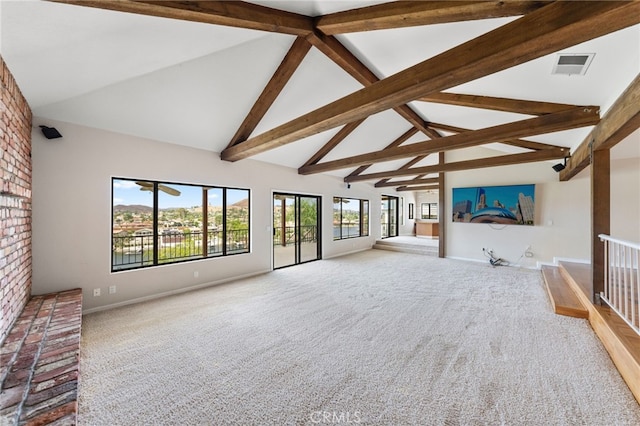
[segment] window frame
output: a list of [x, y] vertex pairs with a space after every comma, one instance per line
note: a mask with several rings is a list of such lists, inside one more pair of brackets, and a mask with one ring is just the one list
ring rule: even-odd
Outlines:
[[[426, 203], [421, 203], [420, 216], [421, 219], [430, 220], [438, 220], [439, 212], [439, 208], [438, 203], [428, 202]], [[427, 210], [426, 216], [424, 211]], [[426, 209], [425, 208], [426, 205]]]
[[[111, 250], [110, 271], [114, 273], [167, 265], [245, 254], [251, 253], [251, 190], [247, 188], [152, 180], [126, 177], [111, 177]], [[171, 258], [162, 257], [160, 252], [166, 253], [165, 238], [172, 239], [173, 232], [167, 233], [167, 228], [160, 228], [160, 209], [159, 194], [161, 185], [200, 188], [204, 193], [199, 205], [193, 206], [201, 209], [201, 223], [199, 232], [195, 233], [191, 230], [185, 231], [178, 237], [174, 238], [173, 244], [184, 241], [188, 244], [192, 243], [194, 233], [199, 244], [201, 252], [187, 255], [181, 255]], [[151, 235], [135, 235], [135, 232], [124, 237], [116, 236], [116, 213], [115, 208], [116, 182], [143, 182], [149, 184], [152, 192], [152, 199], [151, 227], [142, 229], [145, 233], [151, 229]], [[233, 249], [227, 246], [231, 231], [228, 227], [228, 211], [229, 207], [227, 193], [234, 190], [245, 191], [247, 196], [246, 219], [246, 237], [244, 237], [244, 246], [239, 249]], [[218, 189], [222, 191], [221, 222], [222, 231], [210, 229], [208, 193], [210, 189]], [[146, 256], [143, 248], [137, 251], [138, 244], [134, 241], [134, 262], [124, 263], [125, 255], [125, 240], [121, 243], [116, 242], [116, 238], [132, 238], [144, 238], [140, 246], [144, 247], [144, 239], [151, 240], [151, 256]], [[213, 231], [221, 234], [221, 242], [222, 252], [211, 251], [210, 241], [215, 239], [209, 236]], [[118, 257], [116, 250], [117, 245], [123, 249], [120, 257], [123, 263], [116, 264]], [[194, 243], [194, 247], [198, 248], [198, 243]], [[141, 253], [138, 261], [137, 253]]]
[[[366, 199], [360, 199], [356, 198], [333, 196], [333, 217], [335, 217], [336, 213], [335, 205], [339, 202], [340, 208], [339, 234], [337, 236], [335, 223], [332, 228], [333, 230], [333, 240], [336, 241], [364, 237], [368, 237], [370, 233], [369, 231], [370, 221], [370, 201]], [[343, 235], [344, 221], [343, 210], [342, 208], [344, 204], [342, 200], [357, 201], [358, 203], [358, 235]]]

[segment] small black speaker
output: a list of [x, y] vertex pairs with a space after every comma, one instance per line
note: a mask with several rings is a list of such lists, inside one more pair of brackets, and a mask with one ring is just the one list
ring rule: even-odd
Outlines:
[[48, 139], [50, 139], [61, 138], [62, 136], [56, 128], [53, 127], [49, 127], [42, 125], [38, 127], [40, 127], [44, 136]]

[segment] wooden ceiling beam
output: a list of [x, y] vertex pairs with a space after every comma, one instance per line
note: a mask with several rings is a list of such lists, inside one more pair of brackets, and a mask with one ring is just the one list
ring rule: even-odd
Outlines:
[[335, 135], [319, 150], [306, 162], [303, 167], [311, 165], [316, 164], [323, 158], [334, 148], [340, 143], [361, 124], [366, 120], [362, 119], [351, 123], [346, 124], [343, 128], [339, 130], [337, 134]]
[[574, 152], [569, 160], [565, 169], [560, 172], [560, 181], [568, 181], [591, 163], [591, 151], [610, 149], [640, 127], [640, 72], [607, 112], [599, 124], [595, 127]]
[[[399, 137], [386, 147], [383, 149], [389, 149], [400, 145], [405, 142], [417, 133], [419, 131], [415, 128], [411, 128], [406, 132]], [[348, 176], [357, 175], [363, 172], [373, 164], [364, 164], [359, 167]]]
[[396, 191], [400, 192], [413, 191], [434, 190], [438, 190], [439, 189], [439, 185], [424, 185], [420, 186], [400, 186], [396, 188]]
[[[399, 168], [399, 170], [402, 170], [407, 169], [411, 167], [424, 159], [428, 157], [428, 155], [422, 155], [417, 157], [416, 157], [411, 160]], [[378, 184], [383, 185], [388, 182], [388, 179], [382, 179], [373, 186], [377, 186]], [[422, 176], [417, 176], [420, 177], [424, 177]]]
[[271, 78], [235, 134], [228, 146], [233, 146], [238, 143], [247, 139], [255, 129], [268, 110], [284, 88], [291, 77], [304, 59], [311, 48], [311, 44], [303, 37], [297, 37], [281, 63]]
[[324, 35], [316, 31], [307, 35], [307, 40], [315, 47], [365, 87], [369, 86], [380, 79], [338, 40], [334, 37]]
[[[371, 86], [381, 80], [376, 75], [343, 45], [335, 37], [327, 36], [317, 32], [308, 35], [307, 38], [311, 44], [319, 50], [365, 87]], [[429, 128], [426, 121], [407, 105], [400, 105], [393, 108], [395, 111], [415, 127], [431, 138], [436, 138], [440, 136], [435, 130]]]
[[250, 29], [300, 36], [306, 36], [314, 30], [313, 18], [306, 16], [241, 1], [201, 1], [129, 0], [48, 0], [54, 2], [153, 16]]
[[[307, 36], [308, 41], [335, 63], [365, 87], [380, 81], [376, 75], [343, 45], [335, 37], [329, 37], [317, 32], [315, 32]], [[440, 137], [440, 134], [435, 130], [428, 127], [426, 121], [421, 117], [407, 105], [402, 105], [393, 109], [416, 129], [421, 131], [432, 139]], [[319, 151], [312, 156], [303, 166], [315, 164], [345, 138], [336, 141], [335, 136]], [[369, 167], [364, 165], [353, 173], [360, 173]], [[358, 121], [360, 124], [363, 120]], [[345, 128], [350, 125], [348, 123]], [[394, 146], [393, 142], [390, 146]]]
[[404, 170], [396, 170], [372, 173], [349, 177], [345, 177], [344, 181], [348, 183], [386, 178], [446, 172], [451, 172], [465, 170], [520, 164], [524, 163], [544, 161], [557, 159], [565, 157], [565, 151], [558, 149], [550, 149], [517, 154], [513, 154], [449, 163], [420, 167]]
[[635, 24], [640, 20], [640, 2], [619, 2], [595, 1], [591, 2], [554, 2], [530, 13], [525, 16], [362, 89], [225, 150], [221, 154], [222, 160], [235, 161], [257, 154], [406, 103], [419, 98], [517, 65]]
[[[377, 183], [373, 186], [379, 188], [382, 187], [392, 187], [401, 185], [406, 186], [415, 185], [436, 184], [439, 182], [439, 178], [419, 178], [415, 179], [399, 181], [391, 181], [387, 180], [386, 182], [382, 183]], [[437, 189], [437, 184], [436, 187]]]
[[431, 94], [420, 98], [419, 101], [444, 104], [476, 108], [531, 115], [540, 115], [564, 111], [576, 107], [576, 105], [554, 103], [495, 97], [442, 92]]
[[326, 15], [319, 18], [315, 26], [324, 33], [330, 35], [346, 33], [415, 26], [512, 16], [524, 15], [548, 3], [540, 1], [398, 1], [340, 12]]
[[[569, 149], [569, 147], [565, 147], [556, 145], [546, 144], [538, 142], [525, 140], [521, 139], [513, 139], [511, 140], [505, 140], [498, 142], [500, 143], [533, 150], [546, 149], [554, 148]], [[455, 133], [461, 133], [468, 132], [473, 130], [447, 125], [436, 123], [431, 122], [430, 124], [433, 128]], [[574, 109], [578, 107], [573, 106]]]
[[[430, 141], [420, 142], [379, 151], [303, 167], [297, 171], [301, 174], [313, 174], [336, 170], [357, 165], [384, 162], [419, 155], [424, 155], [437, 152], [470, 147], [521, 137], [554, 132], [597, 124], [599, 120], [598, 107], [586, 108], [580, 107], [572, 110], [541, 116], [520, 121], [453, 135]], [[539, 151], [563, 151], [567, 157], [570, 149], [558, 148], [541, 150]]]

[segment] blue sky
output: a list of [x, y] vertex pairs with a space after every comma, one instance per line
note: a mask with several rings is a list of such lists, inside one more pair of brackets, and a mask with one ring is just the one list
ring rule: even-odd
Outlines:
[[[139, 185], [134, 181], [113, 179], [113, 205], [143, 205], [152, 206], [153, 202], [152, 192], [141, 190]], [[179, 196], [173, 196], [160, 191], [159, 196], [159, 203], [161, 208], [178, 207], [183, 207], [188, 208], [202, 205], [202, 188], [198, 186], [171, 184], [167, 184], [172, 188], [176, 189], [181, 192]], [[246, 197], [246, 191], [227, 190], [228, 204], [232, 204]], [[209, 204], [221, 204], [221, 190], [216, 188], [209, 191]]]

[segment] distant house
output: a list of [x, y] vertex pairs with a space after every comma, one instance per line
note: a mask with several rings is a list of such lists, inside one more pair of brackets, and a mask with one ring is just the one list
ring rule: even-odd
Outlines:
[[151, 236], [153, 235], [153, 231], [152, 229], [144, 228], [145, 229], [141, 229], [134, 232], [133, 235], [134, 236], [138, 237], [139, 236]]

